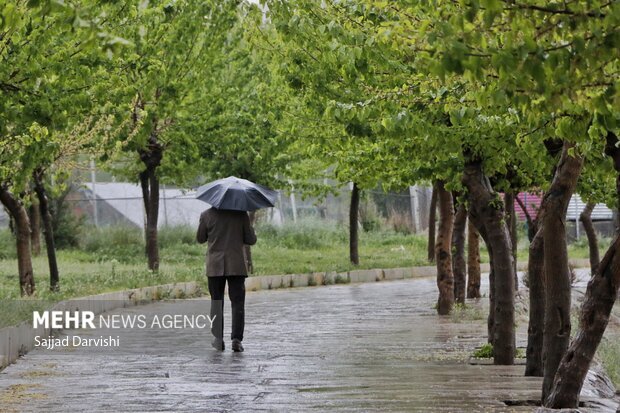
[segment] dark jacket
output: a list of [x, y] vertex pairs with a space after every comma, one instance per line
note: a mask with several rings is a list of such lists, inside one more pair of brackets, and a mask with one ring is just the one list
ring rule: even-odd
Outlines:
[[247, 275], [247, 268], [244, 251], [244, 244], [253, 246], [256, 242], [256, 236], [250, 223], [248, 213], [240, 211], [220, 210], [211, 207], [201, 214], [196, 238], [199, 243], [208, 242], [207, 268], [206, 272], [208, 277], [230, 275]]

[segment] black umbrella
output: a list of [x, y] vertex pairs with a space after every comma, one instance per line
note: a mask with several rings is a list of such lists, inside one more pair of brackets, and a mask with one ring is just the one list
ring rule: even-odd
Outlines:
[[274, 206], [277, 196], [277, 192], [268, 188], [250, 181], [232, 176], [214, 181], [198, 188], [196, 198], [209, 204], [218, 209], [245, 211], [253, 211], [262, 208]]

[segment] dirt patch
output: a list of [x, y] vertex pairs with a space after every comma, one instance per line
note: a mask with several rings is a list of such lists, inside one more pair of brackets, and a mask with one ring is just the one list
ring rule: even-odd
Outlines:
[[58, 372], [49, 370], [35, 370], [33, 371], [28, 371], [21, 374], [21, 377], [25, 379], [41, 378], [45, 377], [56, 376], [58, 375]]
[[47, 394], [31, 392], [33, 390], [42, 388], [43, 386], [39, 384], [15, 384], [7, 387], [4, 391], [0, 392], [0, 404], [2, 407], [2, 411], [20, 411], [12, 408], [12, 405], [20, 405], [23, 400], [43, 399], [47, 397]]

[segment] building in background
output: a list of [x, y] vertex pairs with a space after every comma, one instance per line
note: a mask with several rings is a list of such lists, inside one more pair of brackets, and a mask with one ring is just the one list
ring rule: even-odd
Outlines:
[[[574, 194], [571, 198], [567, 210], [566, 220], [567, 222], [567, 235], [569, 240], [579, 239], [585, 232], [582, 224], [576, 225], [579, 221], [580, 215], [586, 205], [578, 194]], [[615, 213], [603, 203], [596, 205], [591, 215], [591, 218], [596, 231], [602, 235], [608, 237], [612, 236], [615, 231]], [[542, 198], [538, 193], [518, 193], [518, 200], [515, 198], [515, 210], [519, 221], [526, 222], [526, 216], [520, 203], [526, 208], [531, 219], [535, 220], [538, 214]]]
[[[93, 191], [93, 185], [89, 182], [73, 193], [67, 201], [71, 202], [74, 212], [79, 215], [85, 216], [90, 223], [100, 226], [127, 225], [143, 228], [146, 219], [141, 187], [137, 184], [113, 182], [114, 183], [96, 183]], [[178, 189], [162, 188], [160, 190], [160, 200], [158, 222], [158, 227], [171, 226], [197, 226], [200, 215], [209, 205], [195, 198], [195, 192], [190, 192]]]

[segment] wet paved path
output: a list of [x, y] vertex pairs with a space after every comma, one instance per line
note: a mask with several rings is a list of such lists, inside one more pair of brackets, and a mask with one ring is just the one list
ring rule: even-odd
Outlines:
[[[0, 410], [23, 412], [113, 411], [122, 412], [180, 411], [189, 412], [306, 412], [433, 412], [532, 411], [533, 407], [509, 407], [502, 401], [537, 399], [541, 380], [523, 377], [524, 366], [503, 367], [471, 365], [466, 361], [474, 348], [485, 342], [484, 311], [471, 310], [458, 322], [454, 316], [438, 317], [433, 308], [436, 298], [436, 284], [431, 278], [390, 282], [254, 292], [247, 296], [245, 353], [232, 353], [228, 347], [224, 354], [212, 350], [205, 332], [189, 330], [182, 334], [162, 334], [156, 337], [135, 336], [134, 342], [125, 344], [148, 354], [94, 354], [80, 349], [67, 356], [40, 349], [34, 351], [0, 373]], [[166, 312], [167, 302], [140, 307], [140, 311]], [[524, 346], [526, 338], [521, 324], [517, 343]]]

